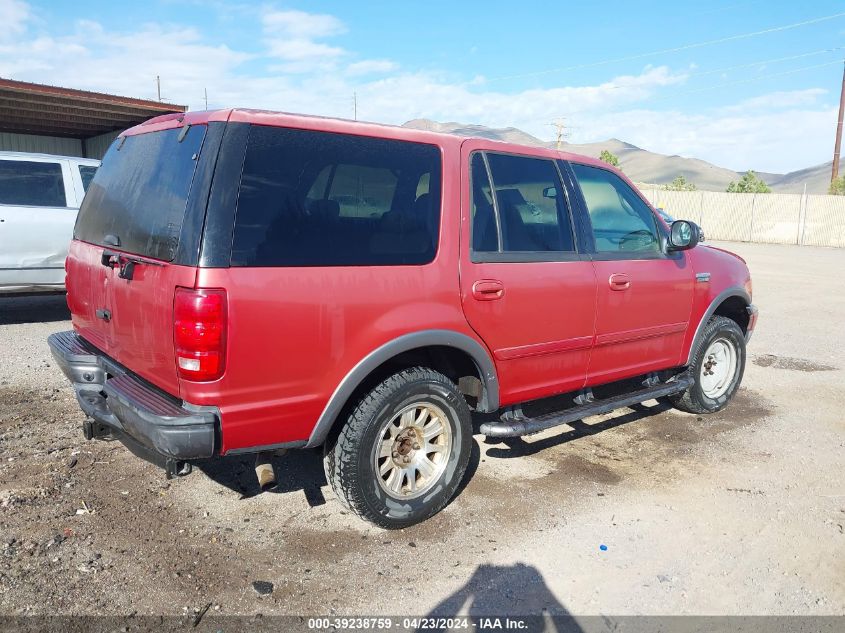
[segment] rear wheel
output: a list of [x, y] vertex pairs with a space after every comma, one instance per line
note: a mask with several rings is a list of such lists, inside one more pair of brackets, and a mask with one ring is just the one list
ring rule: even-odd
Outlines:
[[342, 502], [359, 516], [384, 528], [403, 528], [425, 520], [440, 511], [453, 496], [465, 472], [471, 450], [472, 432], [469, 408], [454, 383], [445, 376], [429, 368], [415, 367], [395, 374], [381, 383], [364, 397], [349, 417], [335, 440], [325, 446], [324, 463], [327, 479]]
[[725, 407], [739, 388], [743, 376], [746, 359], [745, 339], [742, 331], [734, 320], [722, 316], [713, 316], [706, 325], [689, 367], [689, 372], [694, 380], [693, 384], [685, 391], [670, 397], [671, 403], [678, 409], [693, 413], [709, 413], [719, 411]]

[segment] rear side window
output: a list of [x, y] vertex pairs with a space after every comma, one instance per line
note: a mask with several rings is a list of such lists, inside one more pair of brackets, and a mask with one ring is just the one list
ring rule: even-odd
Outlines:
[[610, 254], [623, 253], [629, 254], [636, 253], [651, 254], [659, 252], [660, 246], [654, 215], [642, 199], [618, 176], [609, 170], [573, 163], [572, 167], [586, 203], [590, 218], [597, 252]]
[[105, 246], [104, 238], [111, 235], [119, 240], [119, 248], [128, 252], [171, 262], [175, 255], [197, 159], [206, 131], [206, 126], [191, 126], [118, 138], [111, 146], [91, 181], [78, 216], [74, 234], [76, 239]]
[[83, 186], [84, 191], [87, 191], [90, 183], [92, 180], [97, 170], [96, 166], [80, 165], [78, 166]]
[[0, 160], [0, 204], [54, 207], [66, 207], [67, 203], [61, 167], [60, 163], [10, 160]]
[[421, 265], [432, 261], [436, 253], [439, 230], [441, 162], [439, 148], [425, 144], [340, 134], [253, 125], [250, 132], [239, 193], [231, 259], [232, 266]]

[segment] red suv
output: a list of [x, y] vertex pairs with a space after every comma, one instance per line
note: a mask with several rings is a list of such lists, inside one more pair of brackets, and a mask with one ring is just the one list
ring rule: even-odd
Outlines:
[[[340, 499], [362, 517], [387, 528], [405, 527], [434, 515], [451, 499], [466, 469], [473, 433], [471, 411], [492, 413], [479, 432], [493, 438], [520, 436], [653, 398], [667, 398], [682, 410], [705, 414], [723, 408], [738, 389], [756, 316], [745, 261], [723, 250], [696, 246], [701, 232], [692, 222], [664, 223], [622, 173], [599, 161], [555, 151], [389, 126], [259, 111], [228, 110], [161, 116], [121, 134], [109, 150], [84, 199], [66, 264], [68, 297], [74, 330], [50, 336], [51, 352], [72, 383], [84, 413], [86, 438], [118, 439], [138, 455], [166, 467], [168, 475], [189, 473], [192, 462], [215, 456], [323, 446], [326, 476]], [[523, 403], [571, 392], [572, 406], [533, 417]]]

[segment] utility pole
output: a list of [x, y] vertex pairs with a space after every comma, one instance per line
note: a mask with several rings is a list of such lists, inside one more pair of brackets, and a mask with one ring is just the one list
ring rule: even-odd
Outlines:
[[569, 136], [568, 132], [568, 128], [563, 117], [561, 117], [549, 124], [555, 127], [557, 131], [556, 142], [556, 149], [560, 152], [563, 140], [563, 139]]
[[840, 153], [843, 127], [843, 118], [845, 115], [845, 68], [844, 66], [841, 92], [837, 126], [836, 133], [835, 146], [833, 160], [831, 183], [837, 178], [839, 174]]
[[208, 110], [208, 101], [207, 88], [204, 88], [204, 96], [205, 110]]
[[160, 76], [158, 75], [156, 76], [157, 90], [157, 99], [160, 103], [161, 101], [161, 89]]
[[353, 92], [353, 117], [356, 122], [357, 120], [357, 92]]

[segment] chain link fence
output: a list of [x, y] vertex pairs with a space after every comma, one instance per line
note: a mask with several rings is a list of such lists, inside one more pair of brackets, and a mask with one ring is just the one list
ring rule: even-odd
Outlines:
[[641, 191], [650, 202], [675, 218], [692, 220], [702, 227], [707, 238], [716, 240], [837, 247], [845, 247], [845, 196], [785, 194], [755, 194], [697, 191], [667, 191], [656, 187], [642, 186]]

